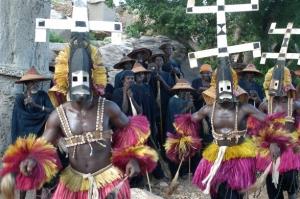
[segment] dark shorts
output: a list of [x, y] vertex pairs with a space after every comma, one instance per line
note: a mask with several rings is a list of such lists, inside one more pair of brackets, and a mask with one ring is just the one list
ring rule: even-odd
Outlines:
[[290, 194], [293, 194], [297, 192], [299, 186], [298, 177], [298, 171], [296, 170], [292, 170], [282, 174], [279, 176], [279, 180], [277, 188], [276, 188], [272, 182], [272, 176], [270, 175], [268, 175], [266, 183], [267, 187], [267, 190], [269, 198], [276, 199], [283, 199], [283, 191], [287, 191], [289, 195]]

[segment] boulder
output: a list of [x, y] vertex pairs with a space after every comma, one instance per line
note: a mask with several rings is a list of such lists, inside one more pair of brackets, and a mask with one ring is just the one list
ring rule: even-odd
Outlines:
[[[110, 69], [110, 76], [113, 77], [117, 71], [113, 69], [113, 65], [119, 62], [123, 55], [126, 55], [134, 49], [143, 47], [148, 48], [152, 50], [158, 49], [161, 44], [165, 42], [170, 42], [176, 48], [174, 58], [181, 64], [184, 75], [185, 73], [185, 78], [191, 81], [198, 75], [198, 69], [190, 69], [187, 56], [188, 51], [182, 44], [176, 41], [172, 40], [167, 37], [163, 36], [154, 36], [156, 37], [148, 36], [143, 36], [140, 38], [125, 38], [120, 45], [117, 45], [109, 43], [109, 39], [102, 41], [92, 41], [92, 43], [98, 47], [102, 55], [103, 59], [104, 66]], [[53, 56], [50, 59], [50, 63], [54, 64], [55, 55], [60, 50], [66, 45], [62, 44], [51, 43], [50, 46], [51, 52], [49, 53]], [[57, 52], [54, 54], [53, 51]]]

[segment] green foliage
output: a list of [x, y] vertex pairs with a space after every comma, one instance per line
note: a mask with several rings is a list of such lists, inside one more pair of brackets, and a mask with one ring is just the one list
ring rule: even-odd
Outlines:
[[[131, 26], [127, 28], [128, 35], [137, 37], [150, 31], [154, 34], [160, 34], [165, 35], [182, 43], [191, 50], [207, 49], [216, 47], [216, 14], [186, 14], [186, 10], [187, 0], [127, 0], [127, 8], [131, 11], [139, 14], [140, 20]], [[234, 45], [249, 42], [260, 41], [262, 46], [262, 52], [279, 52], [280, 47], [283, 39], [283, 35], [267, 35], [271, 22], [277, 22], [277, 28], [285, 28], [288, 22], [294, 22], [294, 27], [300, 28], [300, 16], [298, 12], [300, 9], [300, 1], [296, 0], [260, 0], [259, 11], [239, 13], [229, 13], [226, 15], [227, 21], [228, 45]], [[288, 52], [296, 52], [295, 44], [300, 45], [300, 36], [292, 35], [289, 46]], [[253, 61], [264, 73], [269, 68], [274, 65], [275, 61], [268, 61], [266, 66], [259, 66], [259, 58]], [[226, 4], [250, 3], [250, 0], [226, 0]], [[238, 41], [233, 37], [238, 26], [242, 30]], [[207, 58], [203, 60], [212, 64], [216, 64], [216, 59]], [[217, 0], [207, 0], [207, 5], [214, 5]], [[198, 0], [195, 5], [203, 5], [204, 0]], [[295, 61], [288, 64], [294, 69], [295, 67]]]
[[51, 31], [49, 35], [49, 41], [55, 43], [65, 43], [66, 42], [63, 37], [62, 37], [55, 32], [53, 32]]

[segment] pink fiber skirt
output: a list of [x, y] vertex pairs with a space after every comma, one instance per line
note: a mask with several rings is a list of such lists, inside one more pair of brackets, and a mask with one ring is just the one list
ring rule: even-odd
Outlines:
[[[68, 189], [64, 184], [60, 182], [55, 192], [52, 197], [52, 199], [88, 199], [88, 191], [73, 192]], [[121, 179], [117, 180], [116, 180], [109, 184], [104, 187], [98, 189], [99, 191], [99, 195], [100, 199], [105, 199], [107, 196], [111, 191], [121, 180]], [[127, 180], [123, 185], [118, 193], [118, 199], [130, 199], [130, 188], [129, 183]]]

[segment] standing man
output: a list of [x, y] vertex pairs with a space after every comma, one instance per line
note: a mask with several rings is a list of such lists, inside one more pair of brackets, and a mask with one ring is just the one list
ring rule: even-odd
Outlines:
[[221, 57], [216, 71], [212, 78], [212, 83], [210, 88], [203, 92], [203, 95], [206, 105], [197, 112], [192, 115], [192, 121], [199, 122], [207, 116], [210, 120], [214, 142], [207, 147], [203, 153], [203, 157], [198, 166], [194, 175], [193, 183], [199, 187], [204, 193], [209, 194], [214, 198], [223, 199], [243, 198], [243, 194], [239, 193], [239, 191], [249, 187], [255, 182], [255, 146], [247, 137], [246, 120], [250, 115], [262, 121], [265, 119], [265, 115], [251, 105], [247, 103], [247, 93], [238, 86], [237, 75], [230, 66], [228, 57]]
[[132, 59], [137, 60], [135, 61], [143, 65], [144, 68], [148, 69], [148, 63], [147, 63], [152, 54], [152, 51], [150, 49], [146, 48], [137, 48], [133, 50], [127, 55], [127, 56], [131, 58]]
[[163, 51], [166, 57], [166, 63], [163, 65], [162, 70], [167, 72], [170, 73], [174, 80], [175, 80], [175, 76], [177, 76], [179, 78], [183, 76], [183, 74], [181, 70], [181, 65], [176, 61], [175, 60], [173, 56], [175, 48], [171, 43], [164, 43], [158, 48]]
[[121, 79], [123, 86], [123, 87], [115, 89], [113, 93], [112, 100], [113, 101], [119, 106], [123, 113], [124, 113], [128, 116], [137, 115], [137, 114], [141, 114], [143, 110], [142, 107], [142, 96], [138, 95], [135, 88], [134, 87], [135, 81], [134, 77], [135, 73], [130, 70], [125, 70], [122, 75], [122, 79]]
[[197, 78], [192, 81], [192, 86], [195, 90], [193, 93], [194, 103], [196, 110], [198, 110], [205, 105], [202, 96], [202, 92], [209, 88], [210, 86], [211, 81], [212, 71], [211, 65], [207, 64], [202, 64], [199, 70], [200, 74], [200, 77]]
[[116, 74], [115, 79], [114, 85], [115, 89], [123, 87], [122, 80], [121, 81], [123, 73], [126, 70], [131, 70], [133, 66], [136, 61], [135, 60], [128, 57], [129, 56], [124, 56], [118, 63], [113, 66], [114, 69], [123, 70], [121, 71], [120, 72]]
[[151, 60], [154, 64], [154, 69], [152, 72], [151, 80], [150, 81], [150, 85], [155, 97], [158, 109], [157, 112], [157, 126], [159, 131], [160, 137], [160, 141], [161, 147], [165, 141], [166, 130], [165, 127], [165, 123], [167, 108], [169, 100], [172, 95], [172, 91], [171, 89], [175, 82], [169, 73], [162, 70], [163, 65], [165, 62], [165, 56], [163, 52], [159, 50], [155, 51], [151, 57]]
[[262, 76], [262, 73], [258, 70], [254, 64], [249, 64], [238, 74], [242, 76], [241, 77], [239, 80], [239, 86], [241, 87], [248, 92], [249, 96], [249, 103], [255, 106], [255, 107], [259, 107], [260, 103], [263, 101], [264, 97], [263, 90], [262, 86], [258, 84], [255, 80], [256, 77]]
[[[38, 73], [36, 69], [32, 66], [21, 78], [21, 79], [15, 82], [18, 84], [24, 84], [26, 90], [23, 94], [17, 95], [15, 101], [13, 109], [12, 118], [11, 129], [12, 143], [15, 143], [18, 137], [27, 137], [31, 133], [33, 133], [38, 136], [38, 137], [42, 135], [46, 122], [49, 116], [53, 109], [53, 107], [47, 93], [40, 89], [39, 83], [51, 79], [44, 77]], [[25, 199], [26, 195], [26, 191], [20, 191], [20, 199]], [[41, 198], [42, 191], [41, 189], [36, 191], [36, 198]]]
[[[178, 79], [176, 83], [172, 88], [172, 90], [174, 94], [170, 99], [168, 105], [166, 119], [166, 131], [169, 133], [173, 133], [177, 130], [174, 127], [175, 118], [177, 115], [191, 113], [195, 112], [193, 101], [191, 94], [194, 90], [188, 81], [184, 79]], [[178, 168], [178, 164], [174, 163], [175, 162], [168, 161], [169, 166], [172, 176], [173, 177], [174, 177]], [[189, 170], [188, 164], [184, 164], [182, 169], [180, 171], [180, 176], [182, 177], [187, 174], [188, 174]], [[192, 171], [194, 171], [196, 167], [199, 160], [199, 157], [194, 157], [197, 159], [193, 159], [192, 164]]]
[[16, 81], [17, 84], [24, 84], [25, 88], [26, 89], [24, 93], [17, 96], [14, 105], [12, 117], [12, 128], [11, 132], [12, 138], [12, 143], [14, 143], [18, 137], [25, 137], [29, 135], [29, 133], [34, 133], [38, 136], [40, 136], [44, 130], [44, 126], [49, 116], [53, 109], [53, 107], [47, 93], [40, 89], [39, 82], [51, 79], [44, 77], [38, 73], [34, 67], [31, 67], [20, 80]]
[[[33, 189], [40, 186], [55, 174], [60, 167], [54, 146], [60, 138], [63, 138], [68, 155], [70, 164], [61, 174], [59, 183], [53, 197], [55, 199], [62, 199], [79, 198], [83, 199], [104, 198], [113, 193], [119, 198], [130, 199], [130, 192], [127, 178], [142, 173], [151, 172], [156, 165], [157, 155], [152, 149], [144, 145], [149, 135], [149, 128], [146, 119], [142, 117], [127, 118], [121, 111], [116, 104], [101, 97], [97, 93], [99, 88], [105, 88], [106, 80], [105, 68], [100, 65], [97, 49], [89, 44], [88, 40], [79, 33], [73, 33], [70, 45], [58, 54], [58, 70], [61, 76], [54, 76], [58, 78], [68, 77], [66, 80], [56, 81], [56, 89], [62, 93], [67, 93], [69, 101], [62, 104], [51, 114], [48, 120], [42, 137], [38, 139], [31, 137], [17, 141], [15, 145], [10, 146], [3, 158], [4, 166], [1, 172], [3, 177], [2, 186], [12, 180], [12, 172], [16, 178], [16, 188], [21, 189]], [[63, 71], [59, 70], [60, 67], [69, 69]], [[23, 145], [30, 146], [24, 151]], [[118, 184], [119, 191], [113, 190]]]
[[[265, 77], [264, 86], [267, 100], [261, 104], [260, 109], [270, 115], [275, 114], [282, 122], [279, 124], [268, 127], [262, 126], [260, 133], [256, 135], [261, 141], [258, 146], [257, 169], [262, 172], [266, 170], [267, 167], [272, 161], [277, 162], [279, 159], [279, 166], [277, 170], [279, 172], [277, 180], [274, 180], [274, 171], [267, 176], [267, 191], [270, 199], [277, 198], [282, 199], [284, 198], [283, 191], [287, 191], [289, 199], [297, 199], [296, 195], [298, 191], [299, 184], [298, 179], [298, 173], [300, 169], [300, 156], [294, 152], [293, 147], [289, 145], [292, 135], [295, 134], [299, 137], [298, 133], [299, 129], [297, 122], [295, 119], [298, 115], [298, 112], [300, 108], [300, 102], [294, 100], [296, 94], [294, 86], [293, 86], [290, 72], [288, 68], [278, 64], [271, 69], [270, 68]], [[269, 146], [269, 148], [263, 147], [265, 146]], [[286, 140], [283, 142], [279, 140]]]

